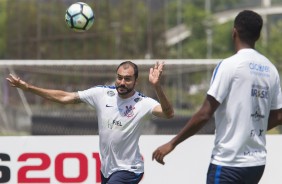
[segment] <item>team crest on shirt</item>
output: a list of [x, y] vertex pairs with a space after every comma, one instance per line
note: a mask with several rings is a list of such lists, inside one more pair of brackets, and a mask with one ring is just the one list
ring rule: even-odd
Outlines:
[[134, 111], [132, 111], [136, 108], [134, 106], [130, 105], [129, 106], [125, 106], [126, 109], [124, 113], [124, 116], [129, 117], [135, 116], [134, 115]]

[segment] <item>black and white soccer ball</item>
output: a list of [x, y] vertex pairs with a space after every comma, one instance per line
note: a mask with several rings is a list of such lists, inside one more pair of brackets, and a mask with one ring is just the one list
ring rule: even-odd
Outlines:
[[67, 11], [66, 9], [65, 20], [68, 26], [72, 29], [76, 31], [83, 32], [87, 30], [93, 25], [95, 17], [94, 13], [91, 7], [87, 4], [83, 2], [77, 2], [68, 7]]

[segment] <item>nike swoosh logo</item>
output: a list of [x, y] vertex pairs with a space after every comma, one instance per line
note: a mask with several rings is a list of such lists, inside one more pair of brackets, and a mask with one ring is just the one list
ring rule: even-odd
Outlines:
[[113, 107], [113, 106], [106, 104], [106, 107]]

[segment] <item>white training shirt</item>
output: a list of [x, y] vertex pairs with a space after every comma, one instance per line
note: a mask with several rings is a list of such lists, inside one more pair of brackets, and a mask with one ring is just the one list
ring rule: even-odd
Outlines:
[[144, 172], [144, 165], [142, 157], [140, 153], [138, 142], [139, 140], [144, 122], [148, 120], [151, 116], [153, 108], [160, 104], [158, 102], [151, 98], [145, 96], [138, 92], [137, 92], [131, 97], [127, 99], [123, 99], [119, 97], [115, 87], [113, 86], [97, 86], [87, 90], [78, 92], [80, 99], [91, 106], [96, 108], [98, 119], [100, 152], [101, 160], [101, 171], [106, 178], [110, 176], [113, 172], [121, 170], [126, 170], [138, 173]]
[[270, 110], [278, 109], [282, 108], [280, 81], [278, 72], [274, 65], [265, 57], [253, 49], [242, 49], [231, 57], [224, 60], [215, 68], [211, 82], [211, 86], [207, 93], [215, 98], [220, 104], [215, 113], [216, 134], [214, 147], [212, 154], [211, 163], [224, 166], [243, 167], [265, 165], [266, 161], [266, 141], [265, 136], [267, 132], [268, 120]]

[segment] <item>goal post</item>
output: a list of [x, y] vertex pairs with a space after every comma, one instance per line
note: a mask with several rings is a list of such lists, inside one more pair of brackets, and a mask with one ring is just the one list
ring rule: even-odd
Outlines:
[[[163, 59], [148, 60], [146, 59], [126, 59], [124, 60], [0, 60], [0, 74], [3, 81], [2, 82], [0, 93], [1, 97], [0, 106], [0, 133], [4, 134], [9, 131], [13, 134], [25, 133], [30, 134], [91, 134], [91, 128], [93, 129], [92, 133], [97, 134], [97, 126], [92, 126], [96, 120], [95, 112], [85, 104], [67, 105], [62, 105], [52, 102], [46, 100], [33, 94], [16, 89], [9, 86], [6, 78], [11, 72], [27, 82], [43, 88], [58, 89], [68, 91], [75, 91], [87, 89], [96, 85], [114, 85], [116, 68], [123, 61], [130, 60], [139, 66], [139, 77], [136, 89], [146, 95], [157, 99], [156, 94], [150, 86], [148, 79], [149, 71], [150, 67], [153, 67], [156, 61], [165, 61], [165, 67], [162, 78], [162, 85], [165, 92], [174, 106], [177, 121], [173, 127], [171, 122], [165, 123], [163, 127], [158, 120], [145, 125], [145, 134], [175, 134], [183, 124], [200, 105], [205, 95], [208, 88], [213, 69], [221, 59]], [[213, 131], [209, 129], [207, 132]], [[69, 128], [74, 126], [74, 129]], [[45, 129], [49, 131], [44, 132]]]

